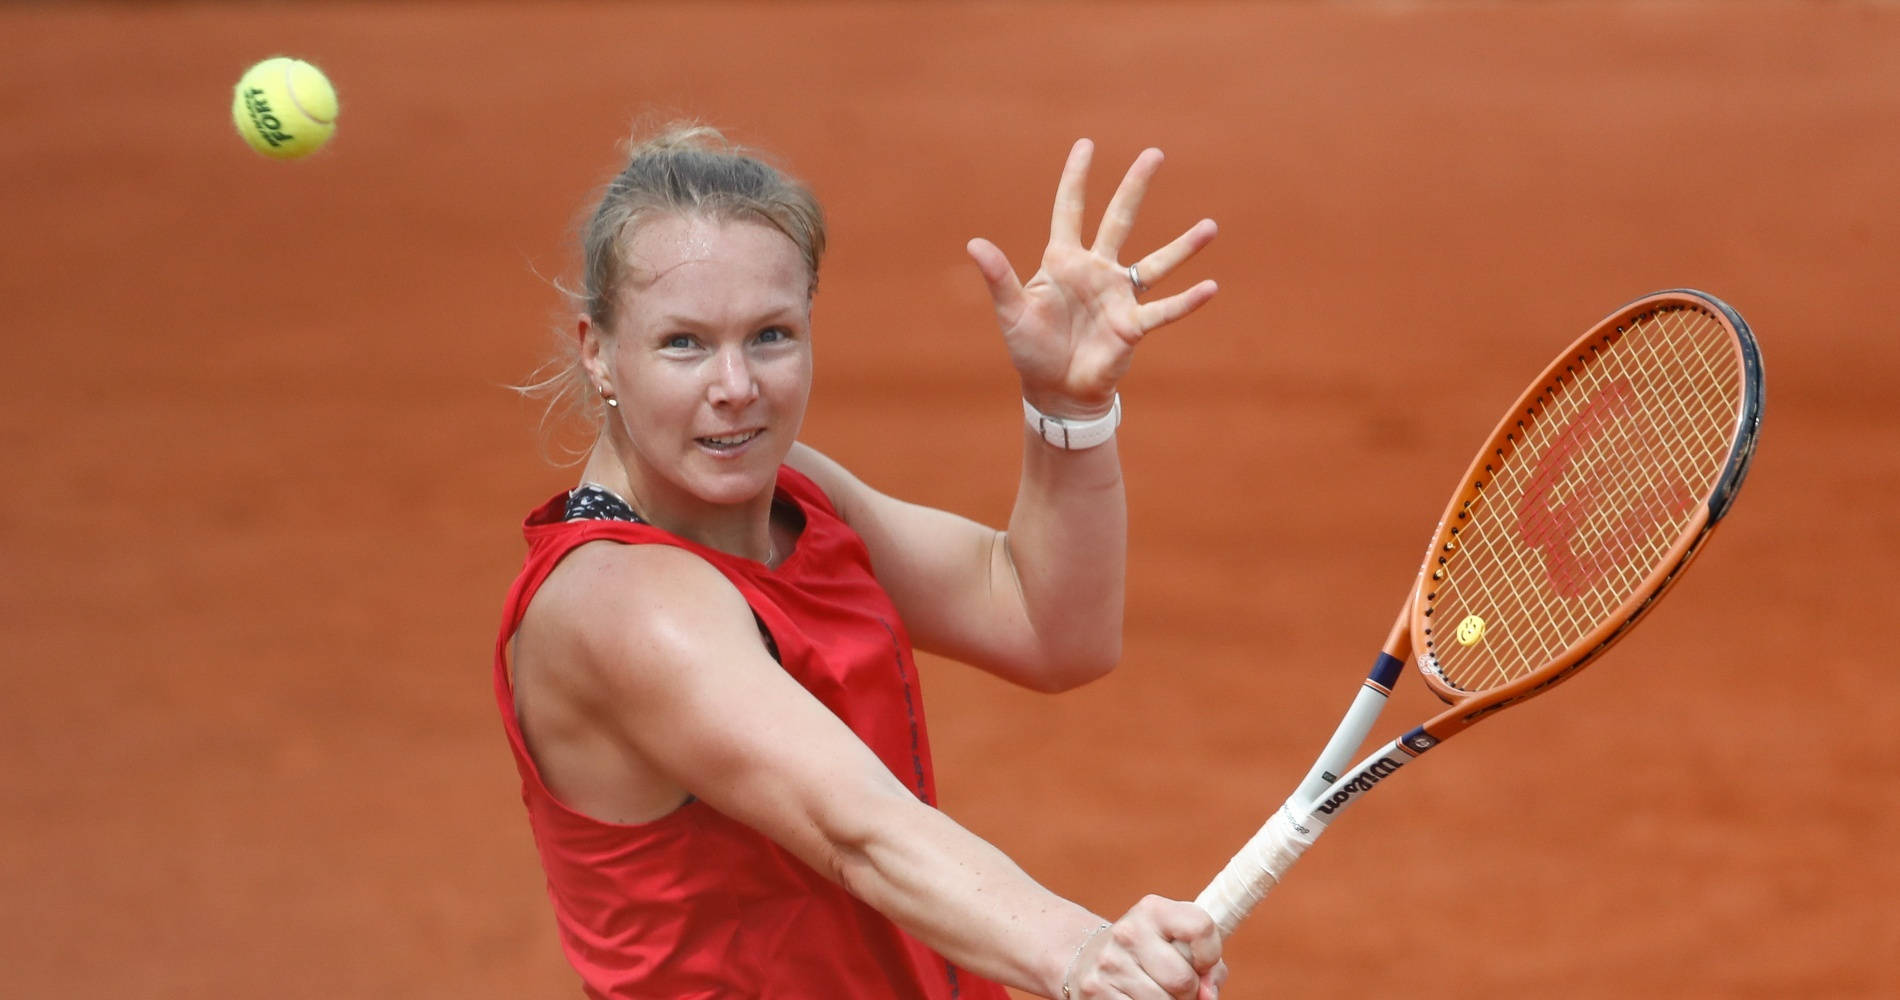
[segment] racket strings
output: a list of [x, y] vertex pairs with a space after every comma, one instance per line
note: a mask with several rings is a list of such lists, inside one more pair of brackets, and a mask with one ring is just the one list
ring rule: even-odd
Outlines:
[[[1569, 463], [1505, 463], [1491, 496], [1519, 497], [1518, 534], [1523, 537], [1527, 520], [1538, 537], [1517, 539], [1532, 545], [1496, 546], [1503, 534], [1488, 534], [1494, 553], [1507, 563], [1498, 580], [1511, 586], [1500, 596], [1487, 577], [1485, 590], [1493, 607], [1520, 605], [1519, 627], [1507, 630], [1508, 642], [1489, 647], [1490, 656], [1472, 658], [1480, 672], [1465, 682], [1484, 686], [1511, 680], [1562, 651], [1555, 641], [1582, 635], [1601, 621], [1601, 609], [1621, 602], [1636, 582], [1605, 568], [1630, 568], [1635, 555], [1629, 532], [1616, 533], [1614, 522], [1598, 516], [1576, 518], [1574, 510], [1626, 512], [1655, 502], [1633, 494], [1647, 483], [1631, 470], [1656, 469], [1670, 463], [1649, 419], [1619, 420], [1597, 412], [1633, 409], [1631, 382], [1644, 369], [1684, 369], [1682, 357], [1659, 357], [1660, 349], [1679, 347], [1680, 338], [1643, 337], [1640, 329], [1616, 350], [1597, 349], [1600, 363], [1570, 370], [1571, 385], [1558, 384], [1540, 403], [1544, 411], [1533, 415], [1521, 453], [1546, 457], [1570, 439]], [[1665, 413], [1681, 404], [1680, 386], [1670, 385], [1652, 399]], [[1537, 581], [1541, 570], [1551, 586], [1524, 586], [1526, 581]]]
[[[1628, 598], [1674, 542], [1697, 505], [1708, 497], [1725, 461], [1737, 411], [1739, 371], [1719, 323], [1688, 310], [1674, 310], [1659, 317], [1664, 332], [1635, 340], [1636, 351], [1609, 354], [1606, 372], [1612, 384], [1645, 383], [1646, 404], [1640, 420], [1613, 422], [1604, 437], [1611, 456], [1594, 480], [1610, 487], [1597, 510], [1578, 533], [1575, 548], [1595, 553], [1614, 567], [1570, 604], [1580, 622], [1600, 622], [1601, 614], [1582, 614], [1586, 608], [1612, 609]], [[1708, 326], [1699, 328], [1690, 319], [1701, 318]], [[1654, 372], [1667, 372], [1671, 377], [1655, 379]], [[1639, 530], [1652, 518], [1651, 531]], [[1726, 353], [1712, 356], [1709, 346]], [[1726, 373], [1715, 367], [1726, 360]]]
[[1732, 336], [1718, 319], [1700, 309], [1667, 308], [1640, 315], [1585, 347], [1531, 405], [1497, 447], [1487, 475], [1474, 486], [1431, 588], [1432, 653], [1447, 684], [1476, 692], [1513, 681], [1557, 659], [1629, 600], [1673, 546], [1719, 479], [1737, 422], [1742, 375]]

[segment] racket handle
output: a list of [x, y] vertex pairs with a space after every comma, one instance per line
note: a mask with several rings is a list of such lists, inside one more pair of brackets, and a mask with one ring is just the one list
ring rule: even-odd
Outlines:
[[1310, 847], [1324, 827], [1303, 822], [1295, 818], [1289, 805], [1278, 810], [1240, 850], [1197, 898], [1195, 902], [1213, 918], [1224, 937], [1228, 936], [1258, 903], [1269, 893], [1306, 849]]

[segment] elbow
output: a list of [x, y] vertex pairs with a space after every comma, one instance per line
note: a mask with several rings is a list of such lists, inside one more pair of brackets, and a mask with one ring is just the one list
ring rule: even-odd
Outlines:
[[834, 849], [826, 855], [827, 864], [822, 870], [825, 875], [851, 895], [861, 900], [874, 899], [876, 869], [868, 851], [861, 844], [851, 847]]
[[914, 823], [906, 823], [907, 815], [921, 804], [904, 788], [892, 782], [886, 787], [876, 788], [816, 817], [812, 824], [817, 843], [816, 857], [804, 858], [810, 865], [855, 897], [877, 907], [889, 882], [883, 869], [895, 844], [903, 844]]
[[1077, 652], [1047, 661], [1043, 669], [1030, 675], [1029, 687], [1041, 693], [1056, 694], [1076, 689], [1106, 677], [1118, 665], [1121, 655], [1121, 644], [1118, 637], [1111, 642], [1103, 644], [1098, 648]]

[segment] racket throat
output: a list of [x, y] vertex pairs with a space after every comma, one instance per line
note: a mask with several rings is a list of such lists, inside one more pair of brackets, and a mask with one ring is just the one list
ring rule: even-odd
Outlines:
[[1297, 788], [1295, 799], [1310, 802], [1338, 779], [1385, 707], [1393, 687], [1403, 670], [1404, 659], [1383, 651], [1326, 746]]
[[1328, 824], [1349, 805], [1438, 742], [1420, 727], [1387, 744], [1363, 760], [1338, 780], [1332, 783], [1314, 802], [1306, 818], [1311, 824], [1322, 827]]

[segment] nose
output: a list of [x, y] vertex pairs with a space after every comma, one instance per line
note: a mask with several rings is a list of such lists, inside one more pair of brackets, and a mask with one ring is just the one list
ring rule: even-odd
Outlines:
[[743, 405], [750, 402], [757, 394], [757, 383], [748, 358], [743, 348], [729, 347], [719, 351], [713, 360], [714, 368], [708, 390], [709, 400], [715, 404]]

